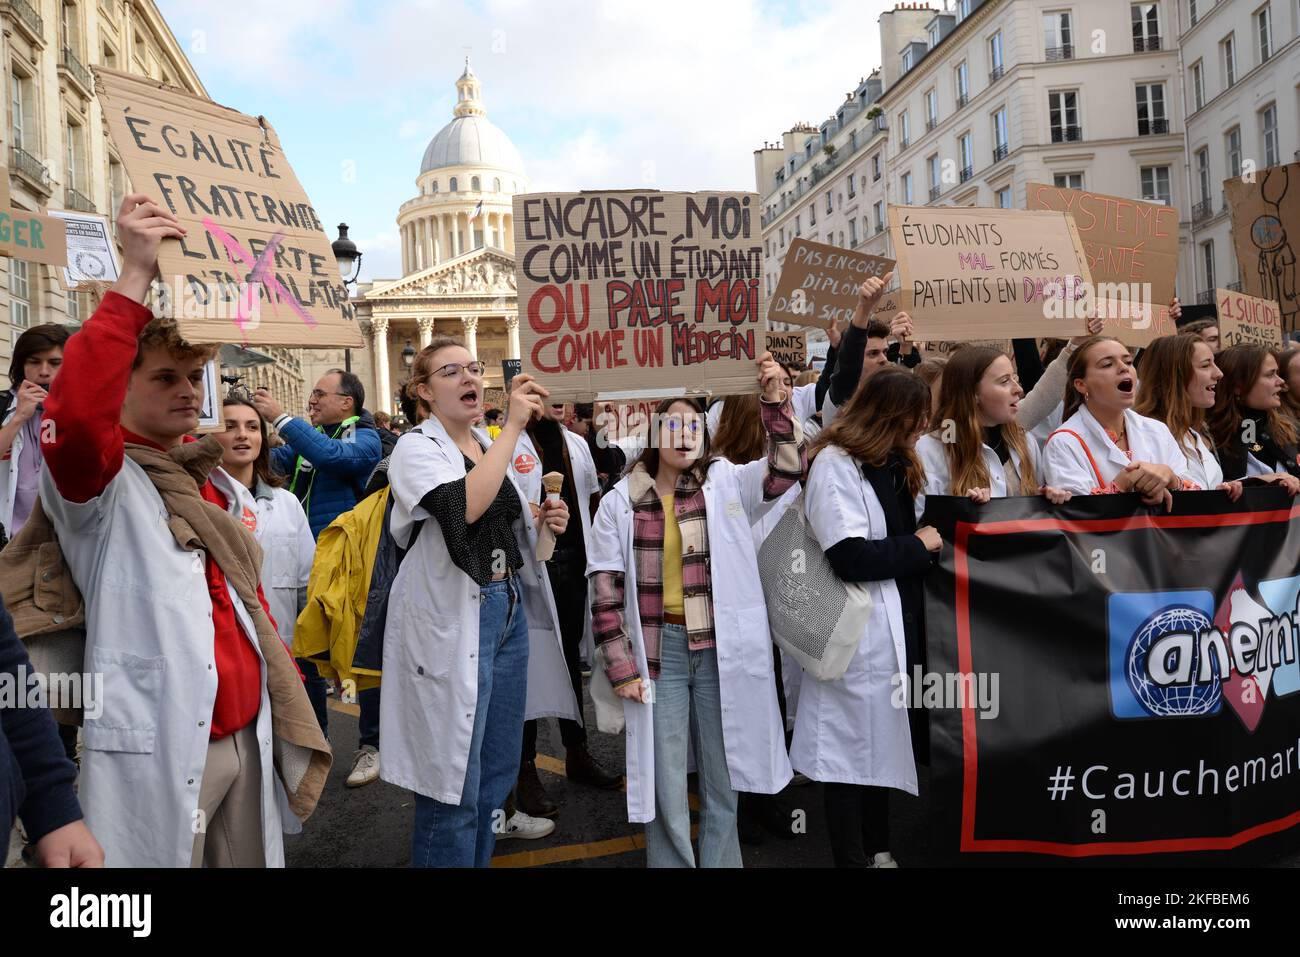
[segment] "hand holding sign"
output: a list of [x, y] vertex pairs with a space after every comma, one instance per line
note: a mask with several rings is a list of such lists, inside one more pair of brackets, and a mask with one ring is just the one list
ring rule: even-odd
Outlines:
[[117, 218], [118, 232], [123, 247], [123, 270], [113, 290], [126, 297], [143, 304], [158, 270], [158, 252], [162, 240], [168, 238], [182, 238], [186, 232], [175, 215], [160, 206], [144, 193], [131, 193], [124, 198]]
[[757, 361], [760, 370], [758, 378], [762, 392], [762, 400], [769, 402], [784, 402], [786, 395], [782, 381], [785, 371], [773, 358], [771, 352], [764, 352]]
[[883, 295], [885, 290], [893, 278], [895, 272], [891, 270], [882, 277], [872, 277], [863, 282], [859, 288], [859, 299], [851, 321], [854, 326], [861, 329], [866, 329], [869, 323], [871, 315]]

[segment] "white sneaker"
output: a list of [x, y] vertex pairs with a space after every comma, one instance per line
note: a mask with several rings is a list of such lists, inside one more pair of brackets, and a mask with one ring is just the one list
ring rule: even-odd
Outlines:
[[555, 821], [531, 816], [517, 809], [507, 822], [504, 831], [497, 836], [498, 841], [513, 838], [531, 840], [543, 838], [551, 834], [555, 829]]
[[875, 854], [871, 863], [869, 866], [873, 868], [887, 868], [898, 869], [899, 865], [889, 852], [880, 852]]
[[364, 745], [356, 752], [353, 767], [345, 782], [347, 787], [352, 788], [363, 786], [378, 779], [380, 771], [380, 756], [378, 750], [372, 746]]

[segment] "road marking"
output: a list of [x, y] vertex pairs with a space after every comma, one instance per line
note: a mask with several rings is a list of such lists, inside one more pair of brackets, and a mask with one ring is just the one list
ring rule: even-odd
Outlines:
[[359, 717], [359, 705], [355, 703], [345, 703], [331, 697], [327, 699], [328, 707], [332, 710], [347, 714], [354, 717]]
[[[627, 853], [645, 848], [645, 840], [643, 832], [628, 836], [583, 844], [567, 845], [494, 857], [491, 862], [492, 868], [528, 868], [579, 860], [588, 860]], [[698, 825], [694, 825], [691, 832], [693, 839], [698, 837]]]

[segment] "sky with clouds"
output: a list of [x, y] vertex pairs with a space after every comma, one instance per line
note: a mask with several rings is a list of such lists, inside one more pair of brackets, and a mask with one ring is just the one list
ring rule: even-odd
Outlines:
[[534, 191], [651, 186], [668, 189], [754, 189], [753, 150], [801, 120], [819, 124], [879, 62], [878, 16], [893, 0], [660, 0], [653, 4], [622, 0], [221, 0], [158, 0], [158, 5], [215, 102], [269, 119], [324, 223], [346, 222], [363, 255], [363, 280], [400, 276], [400, 247], [395, 218], [399, 205], [416, 194], [415, 180], [426, 144], [452, 118], [455, 88], [467, 52], [482, 83], [488, 115], [520, 148]]

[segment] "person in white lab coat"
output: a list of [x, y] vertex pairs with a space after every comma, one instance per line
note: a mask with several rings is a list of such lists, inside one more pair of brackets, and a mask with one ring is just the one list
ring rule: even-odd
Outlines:
[[[538, 505], [548, 498], [541, 478], [551, 471], [565, 476], [560, 494], [574, 520], [556, 540], [553, 553], [546, 566], [556, 606], [568, 674], [577, 702], [583, 702], [580, 661], [591, 652], [590, 609], [586, 575], [586, 543], [590, 537], [591, 519], [600, 490], [597, 472], [586, 439], [563, 426], [564, 403], [551, 403], [541, 417], [533, 419], [517, 440], [510, 468], [511, 477], [531, 504]], [[602, 767], [589, 752], [587, 733], [581, 721], [561, 719], [558, 723], [566, 760], [566, 779], [601, 789], [618, 789], [624, 776]], [[525, 722], [520, 770], [515, 794], [518, 808], [532, 818], [555, 818], [561, 810], [542, 785], [536, 766], [537, 720]], [[517, 830], [520, 835], [539, 829]]]
[[1224, 374], [1216, 389], [1215, 403], [1207, 415], [1207, 429], [1226, 479], [1262, 478], [1280, 483], [1294, 494], [1300, 474], [1300, 458], [1296, 424], [1282, 412], [1281, 394], [1287, 383], [1279, 376], [1277, 361], [1273, 353], [1263, 346], [1238, 344], [1217, 353], [1216, 362]]
[[270, 612], [282, 640], [291, 650], [296, 619], [306, 603], [306, 592], [316, 546], [306, 515], [298, 499], [284, 488], [284, 478], [271, 468], [265, 423], [251, 401], [230, 395], [223, 402], [225, 430], [214, 435], [225, 451], [221, 465], [232, 478], [250, 491], [254, 500], [254, 515], [244, 517], [245, 524], [251, 527], [263, 549], [262, 582]]
[[1112, 337], [1096, 336], [1083, 341], [1070, 356], [1062, 426], [1050, 435], [1044, 447], [1043, 470], [1045, 484], [1076, 494], [1092, 494], [1138, 492], [1146, 504], [1172, 508], [1172, 492], [1198, 487], [1191, 480], [1186, 458], [1166, 424], [1140, 415], [1132, 409], [1138, 388], [1130, 349]]
[[737, 791], [776, 794], [792, 777], [777, 703], [767, 617], [751, 526], [803, 473], [804, 445], [786, 393], [779, 387], [780, 367], [766, 354], [761, 358], [762, 418], [769, 437], [767, 458], [739, 465], [712, 456], [702, 408], [692, 399], [668, 399], [659, 405], [651, 445], [632, 469], [600, 503], [588, 548], [593, 594], [592, 615], [599, 660], [593, 675], [593, 695], [602, 681], [622, 700], [626, 729], [629, 821], [646, 824], [647, 863], [651, 867], [695, 867], [687, 789], [688, 747], [692, 748], [700, 779], [699, 864], [703, 867], [742, 866], [736, 827]]
[[869, 583], [873, 604], [857, 649], [843, 677], [834, 681], [806, 681], [802, 687], [791, 750], [793, 768], [823, 784], [831, 846], [836, 867], [897, 867], [890, 848], [888, 808], [889, 788], [917, 795], [916, 760], [926, 758], [928, 747], [925, 715], [917, 709], [895, 707], [895, 688], [924, 658], [923, 581], [942, 542], [934, 527], [917, 527], [913, 500], [924, 488], [924, 474], [914, 447], [927, 426], [930, 396], [925, 382], [907, 371], [886, 368], [865, 379], [828, 428], [814, 441], [804, 501], [808, 522], [837, 575], [845, 581]]
[[921, 438], [916, 447], [925, 472], [924, 492], [916, 498], [916, 517], [920, 521], [927, 495], [965, 495], [982, 504], [992, 497], [1045, 494], [1056, 505], [1069, 499], [1070, 493], [1040, 486], [1037, 445], [1016, 422], [1020, 399], [1024, 397], [1011, 359], [998, 349], [982, 346], [965, 346], [954, 353], [943, 369], [938, 407], [930, 423], [932, 431]]
[[496, 443], [472, 425], [482, 413], [484, 368], [458, 340], [437, 336], [413, 361], [411, 381], [427, 419], [400, 439], [391, 457], [388, 473], [394, 503], [391, 520], [393, 538], [406, 553], [391, 589], [386, 622], [380, 714], [381, 778], [416, 793], [411, 866], [488, 866], [507, 799], [518, 773], [524, 718], [579, 716], [567, 673], [548, 578], [535, 557], [538, 530], [543, 523], [559, 535], [570, 519], [564, 501], [542, 503], [535, 521], [528, 501], [509, 475], [509, 465], [520, 434], [533, 414], [542, 412], [546, 391], [524, 373], [513, 378], [506, 422]]
[[1226, 491], [1233, 502], [1241, 496], [1241, 481], [1224, 482], [1223, 473], [1209, 439], [1205, 423], [1206, 411], [1214, 406], [1218, 385], [1223, 377], [1210, 344], [1189, 332], [1157, 338], [1144, 348], [1139, 364], [1140, 378], [1135, 410], [1139, 414], [1162, 422], [1167, 426], [1184, 453], [1188, 464], [1188, 478], [1201, 489]]

